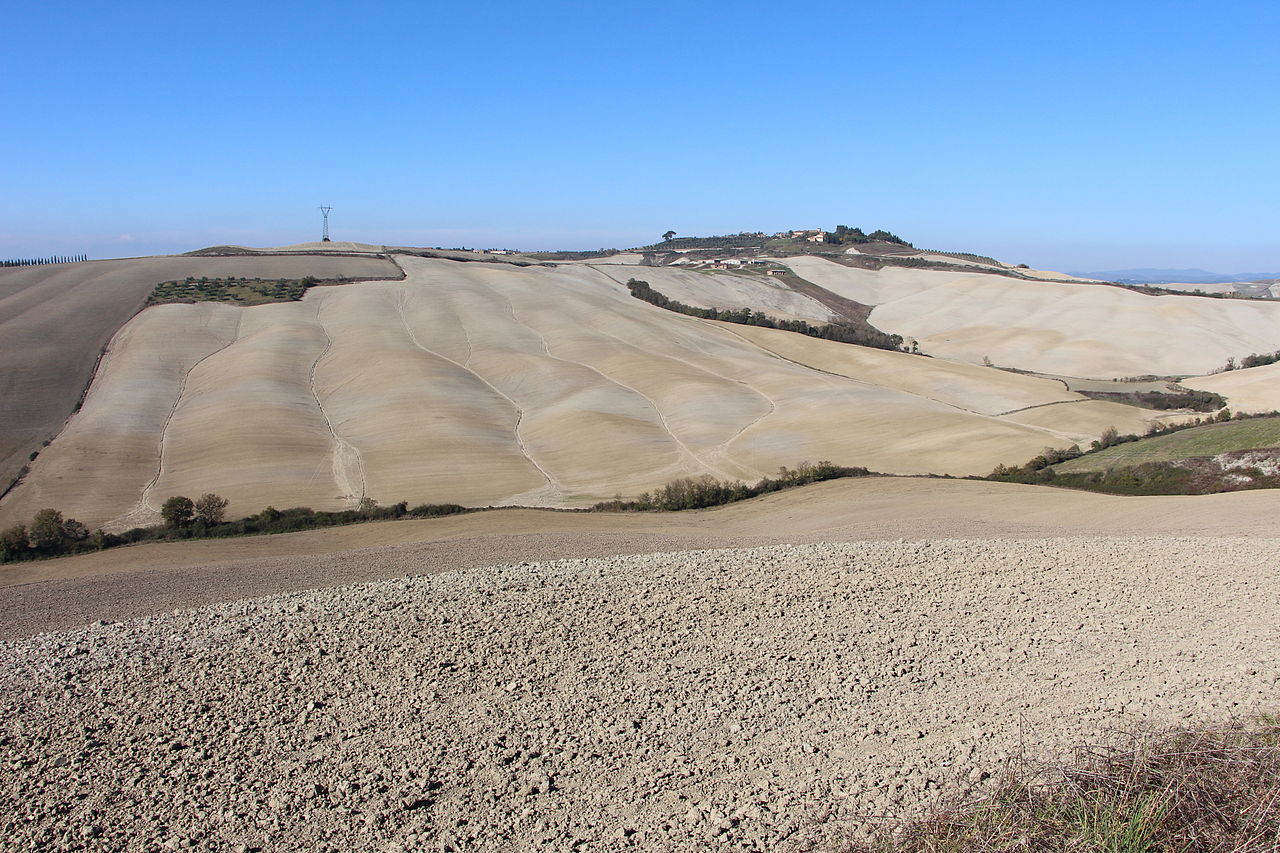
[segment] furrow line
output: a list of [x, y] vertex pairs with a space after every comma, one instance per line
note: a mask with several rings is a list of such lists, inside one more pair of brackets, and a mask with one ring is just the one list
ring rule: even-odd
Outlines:
[[[468, 364], [461, 363], [422, 344], [408, 322], [403, 309], [403, 289], [397, 291], [396, 306], [402, 325], [411, 342], [423, 352], [447, 362], [471, 375], [504, 400], [515, 410], [516, 418], [513, 427], [513, 433], [519, 451], [544, 478], [548, 488], [563, 495], [563, 488], [558, 481], [535, 460], [520, 432], [524, 417], [524, 410], [516, 401], [468, 366], [471, 356], [470, 338], [463, 326], [463, 333], [467, 336], [468, 346]], [[462, 326], [460, 315], [458, 324]]]
[[632, 393], [644, 400], [657, 416], [663, 429], [679, 450], [695, 463], [708, 471], [730, 479], [724, 472], [706, 462], [680, 439], [671, 428], [661, 409], [653, 399], [637, 389], [609, 376], [593, 366], [582, 362], [557, 356], [551, 352], [545, 336], [526, 322], [520, 319], [510, 298], [499, 292], [500, 296], [505, 300], [514, 321], [536, 335], [540, 341], [545, 355], [552, 359], [584, 368], [596, 374], [607, 382]]
[[238, 340], [243, 318], [243, 308], [237, 316], [236, 328], [227, 343], [202, 357], [190, 366], [184, 373], [175, 400], [162, 425], [159, 438], [156, 470], [154, 475], [144, 487], [138, 503], [132, 511], [111, 521], [112, 525], [132, 519], [140, 521], [146, 520], [149, 512], [159, 512], [150, 506], [149, 499], [163, 473], [167, 434], [171, 421], [184, 399], [191, 374], [203, 362], [228, 348]]
[[[317, 302], [316, 321], [325, 337], [326, 345], [313, 362], [309, 374], [309, 387], [318, 408], [331, 434], [334, 445], [332, 466], [335, 485], [344, 492], [342, 496], [349, 499], [356, 504], [366, 496], [367, 484], [364, 471], [362, 458], [357, 448], [339, 436], [318, 394], [315, 380], [318, 364], [332, 347], [332, 339], [320, 318], [320, 302]], [[349, 468], [353, 463], [359, 476], [360, 492], [356, 495], [349, 474]]]

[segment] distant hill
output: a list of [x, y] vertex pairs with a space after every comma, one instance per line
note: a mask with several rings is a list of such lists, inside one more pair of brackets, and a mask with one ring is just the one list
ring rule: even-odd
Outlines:
[[1072, 272], [1071, 275], [1121, 283], [1142, 284], [1182, 283], [1204, 284], [1259, 281], [1280, 278], [1280, 273], [1255, 273], [1225, 274], [1215, 273], [1199, 269], [1171, 269], [1140, 268], [1095, 272]]

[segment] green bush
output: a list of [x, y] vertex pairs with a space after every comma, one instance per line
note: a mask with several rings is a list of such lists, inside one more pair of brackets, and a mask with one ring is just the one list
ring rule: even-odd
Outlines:
[[633, 501], [619, 499], [593, 504], [592, 511], [679, 511], [711, 507], [748, 499], [772, 492], [816, 482], [840, 478], [870, 476], [874, 473], [863, 467], [838, 466], [828, 461], [821, 461], [816, 464], [802, 463], [793, 470], [783, 467], [775, 478], [767, 477], [752, 485], [737, 481], [721, 481], [708, 474], [698, 478], [682, 478], [671, 482], [655, 492], [646, 492]]

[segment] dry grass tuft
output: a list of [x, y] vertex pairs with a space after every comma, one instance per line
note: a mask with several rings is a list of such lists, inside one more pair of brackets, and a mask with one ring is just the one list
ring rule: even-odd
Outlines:
[[1073, 765], [1034, 769], [1024, 766], [1010, 772], [988, 796], [945, 804], [923, 819], [883, 826], [869, 841], [849, 843], [844, 853], [1012, 853], [1016, 851], [1102, 851], [1106, 853], [1257, 853], [1280, 850], [1280, 718], [1268, 716], [1252, 724], [1238, 723], [1218, 728], [1179, 729], [1131, 735], [1116, 745], [1079, 749]]

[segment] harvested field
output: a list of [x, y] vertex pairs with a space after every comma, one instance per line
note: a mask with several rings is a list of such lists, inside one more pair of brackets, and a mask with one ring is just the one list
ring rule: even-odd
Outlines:
[[[1061, 423], [1020, 423], [1008, 414], [1077, 397], [1058, 382], [676, 315], [630, 297], [624, 268], [517, 266], [399, 256], [406, 280], [311, 288], [302, 301], [256, 307], [173, 305], [147, 310], [118, 334], [81, 411], [0, 506], [0, 525], [27, 521], [41, 507], [55, 507], [90, 526], [116, 530], [154, 521], [166, 496], [215, 492], [231, 500], [230, 515], [254, 514], [268, 505], [340, 509], [361, 500], [577, 506], [655, 488], [683, 475], [754, 480], [787, 465], [824, 459], [894, 473], [985, 474], [996, 465], [1085, 439], [1097, 405], [1085, 400], [1063, 408]], [[1156, 414], [1132, 408], [1127, 415], [1139, 429]], [[190, 259], [252, 263], [253, 257]], [[142, 383], [147, 393], [120, 393]]]
[[1226, 398], [1231, 410], [1245, 412], [1267, 412], [1280, 410], [1280, 363], [1245, 369], [1236, 370], [1183, 380], [1182, 384], [1189, 388], [1217, 393]]
[[156, 283], [193, 276], [240, 276], [274, 278], [398, 277], [399, 271], [392, 262], [375, 258], [309, 256], [265, 257], [153, 257], [0, 269], [0, 398], [0, 491], [7, 487], [31, 454], [58, 433], [88, 386], [100, 353], [120, 327], [141, 309]]
[[951, 781], [977, 783], [1012, 754], [1057, 757], [1107, 725], [1139, 720], [1214, 719], [1274, 706], [1277, 679], [1280, 541], [1254, 538], [1066, 538], [795, 545], [509, 565], [219, 605], [0, 644], [0, 726], [4, 731], [0, 802], [8, 844], [24, 849], [390, 849], [798, 850], [832, 839], [878, 813], [918, 805]]
[[766, 275], [729, 272], [692, 272], [670, 267], [626, 267], [614, 270], [609, 264], [601, 270], [623, 285], [630, 278], [647, 281], [653, 289], [672, 299], [694, 307], [722, 309], [748, 307], [778, 319], [803, 320], [819, 326], [839, 319], [831, 310], [817, 301], [786, 286], [777, 279]]
[[1280, 349], [1280, 303], [1208, 299], [1191, 296], [1148, 296], [1108, 285], [1029, 282], [999, 275], [938, 272], [887, 267], [877, 271], [849, 268], [821, 258], [788, 258], [788, 263], [798, 275], [849, 299], [877, 306], [868, 319], [877, 329], [918, 339], [922, 352], [977, 364], [988, 358], [997, 365], [1050, 374], [1098, 378], [1151, 374], [1162, 375], [1204, 374], [1224, 364], [1229, 357]]

